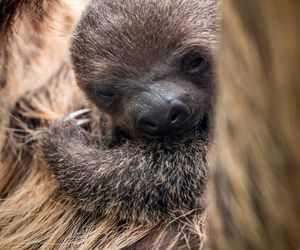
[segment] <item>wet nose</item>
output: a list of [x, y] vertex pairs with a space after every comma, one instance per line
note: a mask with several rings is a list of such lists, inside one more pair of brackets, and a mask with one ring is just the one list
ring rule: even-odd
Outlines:
[[186, 121], [190, 119], [192, 114], [191, 110], [188, 105], [180, 101], [175, 101], [168, 103], [163, 103], [158, 106], [152, 108], [141, 113], [138, 118], [136, 122], [136, 126], [139, 132], [153, 136], [162, 136], [176, 131], [181, 129], [184, 125]]

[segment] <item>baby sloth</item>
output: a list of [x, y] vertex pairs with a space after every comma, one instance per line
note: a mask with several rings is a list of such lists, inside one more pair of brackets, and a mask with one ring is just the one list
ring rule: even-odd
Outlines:
[[[136, 222], [151, 222], [163, 219], [170, 219], [191, 211], [203, 209], [202, 198], [205, 188], [207, 176], [207, 154], [211, 139], [211, 116], [215, 93], [215, 86], [213, 74], [213, 57], [216, 40], [217, 19], [216, 2], [212, 0], [95, 0], [90, 3], [77, 27], [72, 44], [72, 60], [78, 84], [92, 103], [111, 120], [112, 142], [108, 148], [100, 139], [94, 141], [88, 132], [79, 127], [75, 119], [62, 119], [55, 122], [46, 133], [43, 140], [43, 153], [53, 175], [56, 179], [62, 192], [75, 200], [85, 208], [104, 216], [115, 216], [122, 220]], [[115, 133], [121, 135], [121, 140], [116, 140]]]

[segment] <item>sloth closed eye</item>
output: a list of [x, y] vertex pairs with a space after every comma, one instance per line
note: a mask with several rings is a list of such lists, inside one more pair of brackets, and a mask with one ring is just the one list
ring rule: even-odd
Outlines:
[[106, 89], [102, 89], [98, 91], [98, 95], [103, 98], [111, 99], [111, 98], [115, 97], [115, 94], [112, 89], [108, 88], [104, 88]]
[[190, 74], [197, 73], [198, 73], [205, 69], [208, 64], [208, 62], [206, 58], [202, 56], [199, 52], [192, 52], [194, 53], [190, 53], [184, 56], [182, 63], [182, 71], [186, 73], [192, 73]]

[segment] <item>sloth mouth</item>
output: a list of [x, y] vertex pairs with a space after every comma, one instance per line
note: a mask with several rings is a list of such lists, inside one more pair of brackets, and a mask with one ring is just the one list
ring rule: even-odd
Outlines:
[[151, 135], [134, 130], [135, 132], [129, 127], [125, 126], [119, 126], [115, 129], [114, 133], [114, 137], [118, 142], [129, 140], [139, 141], [140, 140], [145, 141], [150, 143], [155, 141], [158, 142], [165, 142], [169, 143], [176, 142], [180, 142], [190, 140], [205, 139], [209, 138], [212, 129], [211, 124], [211, 117], [209, 112], [199, 115], [193, 114], [195, 115], [188, 120], [180, 129], [171, 131], [164, 135]]
[[209, 115], [210, 114], [206, 113], [204, 115], [197, 119], [196, 120], [196, 121], [191, 127], [186, 129], [179, 133], [176, 134], [184, 134], [192, 132], [207, 133], [209, 131], [210, 127], [210, 120]]
[[197, 124], [196, 122], [196, 125], [191, 129], [194, 129], [204, 131], [208, 131], [209, 129], [209, 116], [206, 112]]

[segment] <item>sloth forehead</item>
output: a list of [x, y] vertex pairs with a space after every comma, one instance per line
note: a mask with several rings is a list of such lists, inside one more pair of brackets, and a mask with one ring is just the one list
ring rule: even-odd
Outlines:
[[155, 62], [168, 57], [176, 51], [184, 47], [197, 46], [203, 47], [215, 43], [216, 39], [217, 19], [216, 2], [211, 0], [117, 0], [94, 0], [90, 5], [85, 12], [82, 19], [76, 29], [72, 44], [73, 59], [81, 59], [81, 64], [100, 63], [104, 59], [109, 62], [122, 62], [125, 64], [143, 64], [147, 59], [147, 63]]
[[132, 41], [137, 37], [145, 41], [150, 39], [155, 41], [155, 37], [166, 36], [172, 38], [189, 33], [201, 33], [202, 36], [211, 39], [209, 36], [215, 34], [217, 13], [216, 4], [213, 0], [156, 0], [146, 0], [142, 1], [138, 0], [117, 0], [101, 1], [97, 0], [92, 2], [84, 14], [82, 19], [78, 26], [77, 32], [87, 35], [100, 36], [101, 40], [110, 39], [114, 38], [125, 42], [128, 40]]

